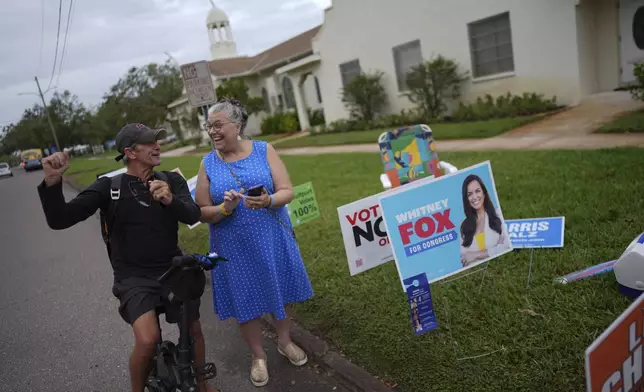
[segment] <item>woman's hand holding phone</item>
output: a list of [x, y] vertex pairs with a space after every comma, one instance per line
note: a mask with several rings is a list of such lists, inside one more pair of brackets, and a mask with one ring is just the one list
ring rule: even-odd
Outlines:
[[257, 196], [250, 196], [250, 191], [248, 196], [244, 197], [244, 202], [247, 207], [253, 209], [259, 209], [266, 208], [270, 203], [270, 197], [267, 192], [265, 188], [262, 188], [261, 193]]

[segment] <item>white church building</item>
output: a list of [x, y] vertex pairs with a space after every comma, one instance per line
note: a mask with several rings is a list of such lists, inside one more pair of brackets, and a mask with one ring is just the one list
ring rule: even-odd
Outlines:
[[[362, 71], [384, 71], [383, 83], [388, 96], [388, 113], [399, 113], [401, 109], [413, 109], [413, 104], [402, 94], [405, 89], [403, 75], [413, 66], [438, 54], [456, 61], [470, 76], [463, 86], [462, 101], [469, 102], [485, 94], [493, 95], [539, 93], [548, 98], [556, 95], [558, 104], [576, 105], [589, 95], [617, 89], [634, 81], [633, 64], [644, 60], [644, 0], [401, 0], [397, 2], [378, 0], [335, 0], [324, 12], [323, 24], [251, 57], [237, 55], [232, 27], [225, 13], [213, 5], [205, 23], [211, 42], [210, 70], [216, 83], [229, 78], [244, 77], [252, 95], [264, 97], [267, 112], [254, 116], [248, 127], [249, 134], [257, 134], [262, 117], [280, 110], [296, 110], [303, 130], [310, 127], [306, 108], [323, 109], [326, 123], [348, 118], [349, 114], [340, 99], [341, 87]], [[168, 106], [173, 111], [189, 105], [185, 96]]]

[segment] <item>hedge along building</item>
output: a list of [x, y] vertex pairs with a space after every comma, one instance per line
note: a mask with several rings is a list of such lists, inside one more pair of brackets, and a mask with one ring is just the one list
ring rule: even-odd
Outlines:
[[[469, 78], [463, 83], [461, 101], [470, 102], [486, 94], [494, 96], [535, 92], [549, 98], [556, 95], [558, 104], [575, 105], [590, 95], [612, 90], [634, 82], [633, 64], [644, 59], [644, 0], [459, 0], [450, 2], [431, 0], [406, 0], [399, 2], [376, 0], [345, 0], [333, 2], [325, 11], [323, 24], [255, 56], [218, 59], [221, 52], [212, 37], [213, 29], [229, 25], [224, 13], [213, 6], [208, 19], [208, 28], [213, 44], [211, 69], [216, 79], [245, 77], [252, 93], [263, 96], [270, 114], [283, 108], [297, 111], [303, 129], [309, 124], [306, 107], [323, 107], [326, 123], [348, 118], [349, 114], [340, 98], [340, 91], [350, 80], [361, 72], [380, 70], [385, 73], [382, 82], [388, 98], [385, 114], [415, 107], [403, 94], [406, 89], [403, 75], [414, 66], [438, 53], [458, 63], [461, 70], [469, 72]], [[255, 117], [252, 132], [258, 132], [262, 115]]]
[[470, 102], [488, 93], [495, 97], [508, 93], [521, 95], [525, 92], [537, 92], [548, 98], [556, 95], [559, 104], [576, 105], [592, 94], [613, 90], [634, 81], [632, 70], [634, 61], [644, 61], [644, 0], [458, 0], [454, 1], [406, 0], [400, 2], [365, 0], [336, 1], [326, 10], [323, 24], [314, 41], [314, 51], [321, 59], [317, 74], [321, 83], [325, 117], [327, 122], [349, 117], [337, 93], [352, 77], [362, 71], [379, 70], [384, 72], [383, 84], [388, 96], [388, 113], [395, 113], [414, 106], [402, 95], [406, 87], [402, 76], [412, 66], [439, 54], [458, 63], [461, 70], [469, 72], [469, 78], [463, 84], [461, 101]]
[[[209, 37], [211, 58], [209, 65], [215, 87], [229, 79], [242, 78], [248, 87], [250, 97], [262, 97], [264, 104], [264, 111], [251, 115], [246, 128], [246, 135], [259, 135], [262, 120], [267, 116], [280, 112], [289, 111], [296, 112], [302, 129], [308, 129], [310, 125], [309, 118], [309, 110], [322, 109], [320, 85], [313, 68], [295, 74], [284, 71], [289, 67], [312, 55], [312, 39], [319, 30], [319, 26], [304, 32], [262, 52], [254, 56], [238, 56], [232, 27], [226, 13], [214, 5], [211, 0], [212, 7], [207, 16], [206, 21], [207, 32]], [[170, 113], [168, 120], [177, 122], [186, 137], [196, 136], [197, 132], [202, 132], [202, 137], [206, 137], [204, 130], [194, 128], [204, 122], [204, 117], [199, 114], [196, 119], [190, 120], [193, 111], [184, 88], [183, 95], [168, 106]]]

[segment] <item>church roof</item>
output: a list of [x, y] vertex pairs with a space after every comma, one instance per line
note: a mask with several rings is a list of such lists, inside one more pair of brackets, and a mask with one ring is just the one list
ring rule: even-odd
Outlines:
[[210, 69], [212, 74], [220, 78], [249, 75], [273, 67], [278, 66], [285, 62], [307, 56], [312, 53], [312, 40], [319, 30], [321, 26], [317, 26], [270, 48], [254, 56], [244, 56], [210, 61]]

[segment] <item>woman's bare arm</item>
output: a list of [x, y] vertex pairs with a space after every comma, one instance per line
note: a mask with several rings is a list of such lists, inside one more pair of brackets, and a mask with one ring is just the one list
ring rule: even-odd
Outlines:
[[195, 200], [201, 209], [201, 214], [200, 221], [203, 223], [216, 223], [222, 220], [225, 216], [221, 214], [220, 206], [214, 206], [210, 193], [210, 182], [205, 170], [204, 163], [202, 159], [198, 174], [195, 192]]

